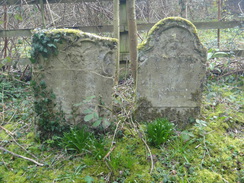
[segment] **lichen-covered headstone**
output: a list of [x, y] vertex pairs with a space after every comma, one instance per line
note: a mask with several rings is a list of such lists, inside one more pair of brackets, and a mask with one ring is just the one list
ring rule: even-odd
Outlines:
[[[36, 98], [35, 105], [39, 120], [38, 127], [40, 131], [48, 131], [46, 126], [50, 126], [55, 132], [55, 126], [59, 126], [62, 122], [69, 125], [80, 126], [84, 124], [91, 126], [97, 121], [96, 126], [100, 124], [105, 126], [109, 124], [101, 122], [100, 117], [105, 118], [109, 118], [109, 110], [105, 110], [111, 108], [113, 87], [116, 68], [116, 61], [115, 57], [117, 46], [117, 39], [106, 38], [76, 30], [64, 29], [56, 29], [54, 30], [44, 30], [35, 33], [32, 45], [34, 49], [32, 54], [34, 65], [33, 73], [34, 77], [34, 87]], [[50, 105], [49, 107], [42, 107], [45, 105]], [[83, 118], [87, 115], [85, 122]], [[47, 115], [42, 115], [47, 111]]]
[[201, 96], [205, 74], [206, 50], [200, 42], [196, 32], [195, 26], [187, 20], [180, 18], [167, 18], [160, 21], [151, 29], [147, 40], [140, 45], [138, 53], [139, 57], [139, 63], [137, 87], [137, 96], [138, 108], [135, 116], [138, 121], [146, 121], [161, 117], [167, 118], [171, 121], [175, 122], [180, 128], [184, 128], [187, 123], [197, 117], [200, 112]]

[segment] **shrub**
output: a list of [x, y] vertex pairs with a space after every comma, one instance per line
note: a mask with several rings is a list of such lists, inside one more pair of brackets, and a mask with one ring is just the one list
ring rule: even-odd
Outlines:
[[153, 121], [153, 122], [148, 124], [147, 127], [147, 138], [149, 143], [153, 146], [157, 147], [168, 140], [173, 133], [173, 127], [174, 127], [173, 123], [169, 122], [168, 120], [163, 118], [160, 118]]

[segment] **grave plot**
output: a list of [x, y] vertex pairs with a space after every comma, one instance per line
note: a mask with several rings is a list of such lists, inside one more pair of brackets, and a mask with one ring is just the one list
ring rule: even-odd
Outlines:
[[196, 29], [193, 24], [186, 20], [181, 18], [168, 18], [158, 22], [150, 31], [147, 40], [140, 45], [139, 46], [139, 63], [137, 87], [137, 103], [138, 107], [135, 116], [138, 121], [145, 121], [152, 120], [159, 117], [165, 117], [177, 124], [180, 128], [184, 128], [184, 126], [199, 115], [201, 104], [201, 96], [205, 75], [206, 51], [202, 44], [201, 44], [196, 32]]
[[[38, 117], [38, 122], [39, 130], [46, 134], [47, 126], [59, 126], [62, 122], [67, 125], [76, 125], [81, 126], [85, 123], [90, 126], [108, 125], [108, 122], [103, 123], [100, 119], [100, 117], [109, 119], [110, 111], [105, 109], [111, 108], [112, 102], [112, 96], [116, 67], [115, 56], [117, 48], [117, 40], [115, 39], [101, 37], [91, 34], [76, 30], [65, 29], [41, 31], [35, 34], [33, 40], [33, 45], [34, 49], [32, 55], [34, 66], [33, 70], [34, 80], [34, 90], [36, 99], [35, 104]], [[84, 122], [85, 115], [86, 117]]]

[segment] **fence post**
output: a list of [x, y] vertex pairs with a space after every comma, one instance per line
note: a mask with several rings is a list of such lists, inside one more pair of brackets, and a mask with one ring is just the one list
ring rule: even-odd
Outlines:
[[113, 17], [114, 15], [113, 20], [114, 21], [113, 24], [114, 28], [113, 33], [114, 33], [114, 37], [118, 39], [118, 44], [116, 58], [116, 67], [115, 80], [115, 84], [117, 84], [119, 79], [119, 71], [120, 55], [120, 20], [119, 16], [120, 8], [120, 0], [113, 0]]
[[[222, 20], [221, 19], [222, 4], [222, 0], [218, 0], [218, 21]], [[220, 49], [220, 29], [217, 29], [217, 39], [218, 49]]]
[[46, 28], [45, 18], [44, 11], [44, 5], [43, 0], [39, 0], [39, 3], [41, 7], [42, 23], [42, 27], [43, 29]]
[[119, 10], [120, 18], [120, 61], [127, 61], [129, 60], [128, 56], [129, 50], [129, 46], [128, 39], [129, 41], [128, 33], [128, 29], [127, 24], [128, 26], [127, 18], [126, 1], [127, 0], [120, 0], [120, 12]]
[[129, 41], [129, 48], [130, 58], [131, 68], [132, 78], [133, 76], [135, 86], [136, 86], [137, 72], [138, 63], [137, 62], [137, 42], [138, 44], [137, 37], [137, 27], [135, 9], [135, 0], [129, 0], [127, 3], [127, 11], [128, 23]]

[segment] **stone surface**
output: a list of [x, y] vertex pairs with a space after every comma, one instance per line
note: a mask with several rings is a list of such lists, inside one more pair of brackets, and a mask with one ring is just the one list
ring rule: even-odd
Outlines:
[[143, 121], [152, 120], [159, 117], [165, 117], [174, 122], [181, 128], [185, 126], [190, 121], [198, 116], [200, 112], [201, 100], [201, 96], [205, 74], [206, 50], [200, 42], [193, 24], [186, 20], [181, 18], [168, 18], [158, 22], [150, 31], [147, 40], [140, 45], [138, 53], [139, 57], [139, 63], [137, 87], [137, 96], [138, 108], [135, 116], [138, 121]]
[[[100, 115], [108, 114], [110, 113], [100, 106], [103, 105], [111, 109], [113, 87], [116, 68], [116, 61], [115, 57], [117, 46], [117, 41], [113, 39], [101, 37], [80, 31], [65, 30], [61, 29], [62, 30], [49, 31], [45, 32], [47, 36], [52, 35], [55, 33], [60, 33], [65, 34], [62, 44], [57, 44], [58, 51], [58, 55], [53, 55], [47, 59], [40, 56], [37, 64], [34, 64], [34, 70], [33, 72], [35, 80], [44, 80], [47, 86], [48, 90], [52, 91], [56, 97], [54, 101], [56, 105], [55, 110], [60, 110], [64, 113], [66, 121], [72, 125], [79, 125], [84, 123], [85, 110], [90, 109], [95, 111]], [[92, 96], [96, 98], [84, 103], [84, 100]]]

